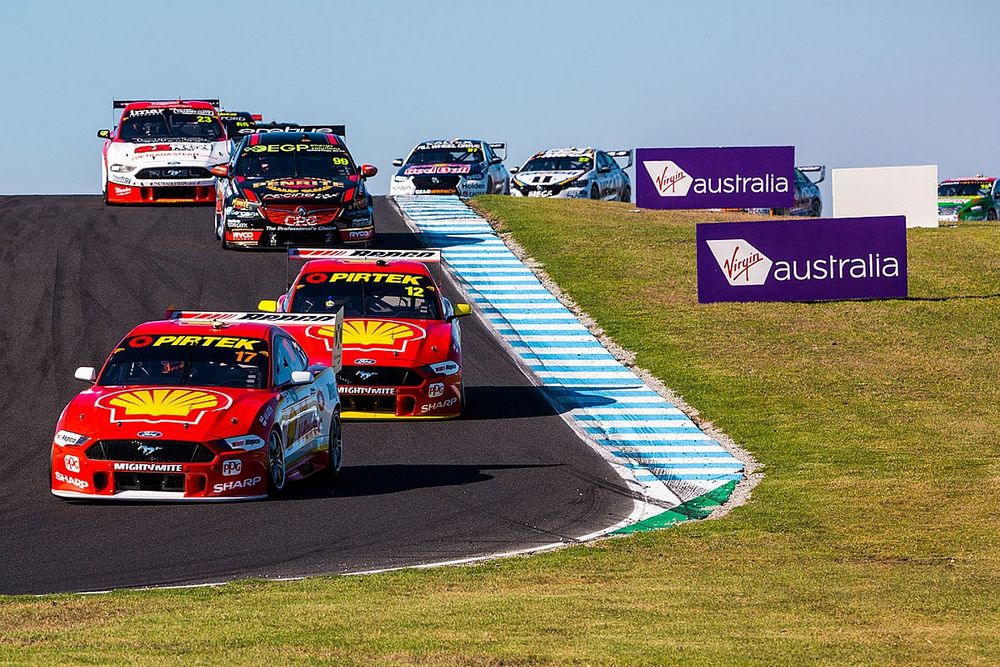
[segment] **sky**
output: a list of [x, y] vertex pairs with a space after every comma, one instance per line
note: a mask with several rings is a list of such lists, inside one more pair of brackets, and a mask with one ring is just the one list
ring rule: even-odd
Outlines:
[[263, 113], [267, 119], [306, 123], [346, 123], [349, 148], [357, 161], [376, 165], [381, 172], [369, 182], [374, 194], [387, 192], [392, 158], [404, 156], [416, 142], [433, 138], [474, 137], [509, 143], [508, 166], [519, 165], [536, 150], [573, 145], [612, 149], [637, 147], [795, 145], [797, 163], [844, 167], [938, 164], [940, 178], [1000, 173], [1000, 3], [993, 0], [811, 2], [807, 0], [606, 1], [574, 0], [296, 2], [199, 0], [149, 3], [36, 1], [0, 5], [0, 86], [6, 101], [0, 108], [6, 147], [0, 165], [0, 193], [98, 193], [101, 143], [95, 131], [112, 126], [112, 98], [219, 97], [224, 107]]

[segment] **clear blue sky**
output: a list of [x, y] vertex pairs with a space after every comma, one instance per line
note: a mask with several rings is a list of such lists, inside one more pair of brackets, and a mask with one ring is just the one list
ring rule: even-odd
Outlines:
[[573, 144], [605, 147], [790, 144], [797, 147], [797, 163], [840, 167], [937, 163], [942, 177], [1000, 172], [1000, 3], [995, 0], [937, 1], [627, 1], [332, 2], [258, 1], [83, 2], [35, 0], [0, 5], [0, 83], [5, 94], [0, 119], [5, 138], [0, 179], [0, 193], [73, 193], [98, 191], [100, 142], [94, 132], [110, 125], [112, 97], [220, 96], [227, 107], [257, 111], [277, 120], [347, 123], [348, 141], [355, 158], [381, 168], [372, 190], [386, 192], [391, 159], [427, 138], [474, 136], [510, 143], [508, 164], [519, 164], [536, 149]]

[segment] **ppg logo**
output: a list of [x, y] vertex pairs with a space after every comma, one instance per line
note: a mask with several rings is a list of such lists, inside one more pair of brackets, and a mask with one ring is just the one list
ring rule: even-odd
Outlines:
[[236, 476], [241, 474], [242, 470], [242, 461], [239, 459], [226, 459], [222, 465], [222, 472], [224, 476]]

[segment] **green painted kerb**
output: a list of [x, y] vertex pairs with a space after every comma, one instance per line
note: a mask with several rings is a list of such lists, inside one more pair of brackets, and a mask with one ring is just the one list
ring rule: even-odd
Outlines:
[[617, 530], [613, 534], [626, 534], [636, 532], [653, 530], [672, 526], [689, 520], [706, 518], [729, 498], [736, 486], [737, 481], [733, 480], [703, 495], [697, 497], [662, 513]]

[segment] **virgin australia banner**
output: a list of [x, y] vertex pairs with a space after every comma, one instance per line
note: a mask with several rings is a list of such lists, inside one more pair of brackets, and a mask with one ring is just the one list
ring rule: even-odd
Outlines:
[[698, 224], [696, 228], [698, 296], [699, 302], [802, 301], [889, 298], [905, 298], [907, 294], [907, 266], [906, 221], [904, 216], [845, 218], [706, 224]]
[[639, 208], [671, 209], [740, 208], [780, 208], [793, 206], [795, 201], [794, 146], [771, 147], [676, 148], [637, 148], [636, 191], [636, 203]]

